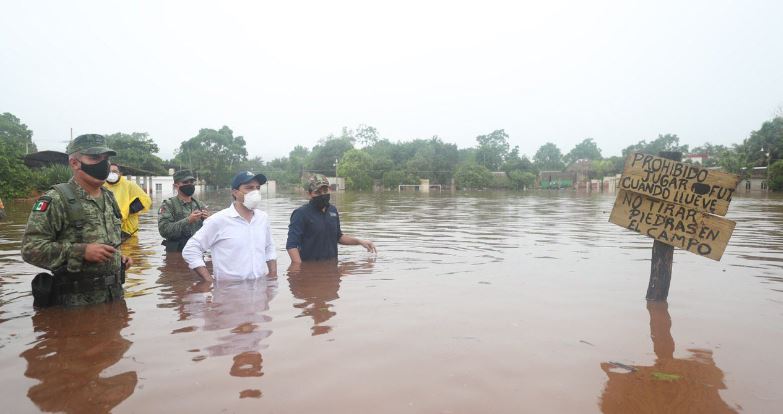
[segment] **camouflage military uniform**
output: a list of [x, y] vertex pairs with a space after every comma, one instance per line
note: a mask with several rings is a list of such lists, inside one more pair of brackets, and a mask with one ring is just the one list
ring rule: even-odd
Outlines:
[[193, 212], [207, 207], [194, 198], [191, 198], [191, 202], [185, 202], [177, 196], [168, 199], [164, 200], [159, 210], [158, 224], [159, 232], [166, 240], [162, 243], [167, 246], [167, 251], [182, 251], [189, 238], [201, 228], [203, 223], [200, 219], [192, 223], [188, 223], [188, 216]]
[[51, 190], [37, 200], [28, 221], [21, 247], [23, 259], [30, 264], [53, 271], [55, 275], [56, 296], [55, 304], [71, 306], [108, 302], [122, 297], [124, 293], [120, 282], [121, 258], [119, 250], [114, 253], [114, 257], [109, 261], [97, 263], [83, 261], [87, 243], [98, 243], [119, 247], [121, 238], [121, 219], [117, 213], [119, 209], [110, 192], [101, 187], [101, 196], [94, 199], [72, 179], [68, 182], [82, 208], [84, 217], [84, 226], [82, 232], [82, 243], [77, 243], [77, 229], [70, 223], [67, 200], [56, 190]]

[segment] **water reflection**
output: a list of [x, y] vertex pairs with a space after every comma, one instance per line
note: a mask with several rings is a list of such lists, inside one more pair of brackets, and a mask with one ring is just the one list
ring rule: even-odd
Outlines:
[[186, 320], [189, 316], [185, 309], [185, 296], [189, 294], [195, 282], [198, 278], [188, 267], [184, 259], [179, 252], [165, 252], [163, 255], [163, 265], [158, 268], [159, 272], [159, 278], [157, 279], [158, 291], [161, 300], [157, 305], [158, 308], [174, 308], [178, 314], [178, 320]]
[[612, 414], [627, 413], [736, 413], [721, 398], [719, 390], [726, 389], [723, 371], [716, 366], [711, 351], [703, 349], [688, 349], [691, 355], [688, 359], [678, 359], [674, 357], [675, 343], [671, 333], [672, 324], [667, 302], [648, 302], [647, 307], [650, 317], [650, 328], [656, 360], [653, 366], [629, 366], [617, 363], [602, 363], [601, 368], [607, 374], [608, 378], [601, 400], [601, 412]]
[[342, 277], [359, 271], [372, 269], [374, 262], [371, 258], [364, 262], [337, 262], [337, 260], [331, 260], [293, 264], [288, 268], [288, 279], [290, 291], [295, 298], [303, 301], [294, 304], [294, 308], [301, 309], [301, 313], [296, 317], [310, 317], [314, 321], [310, 331], [312, 336], [324, 334], [332, 331], [332, 326], [325, 324], [337, 314], [333, 309], [334, 305], [332, 302], [339, 298], [339, 290]]
[[[30, 280], [39, 270], [23, 262], [18, 249], [31, 204], [10, 202], [9, 219], [0, 223], [0, 396], [3, 412], [111, 410], [121, 412], [167, 411], [228, 412], [271, 411], [289, 413], [323, 410], [325, 400], [333, 404], [331, 411], [364, 412], [480, 412], [490, 404], [495, 412], [511, 412], [531, 403], [537, 412], [633, 412], [658, 411], [730, 412], [741, 404], [746, 412], [779, 412], [782, 362], [777, 345], [783, 342], [780, 319], [783, 314], [783, 198], [736, 198], [727, 217], [739, 223], [723, 259], [717, 263], [678, 251], [674, 255], [679, 277], [672, 299], [683, 305], [679, 353], [669, 330], [670, 318], [654, 309], [649, 312], [654, 336], [652, 348], [646, 338], [624, 338], [635, 323], [636, 298], [646, 289], [651, 241], [607, 222], [614, 198], [608, 195], [586, 195], [562, 192], [431, 194], [425, 197], [402, 193], [345, 194], [335, 198], [346, 232], [366, 235], [384, 247], [375, 264], [363, 261], [368, 254], [356, 248], [341, 249], [340, 263], [311, 264], [280, 277], [280, 291], [224, 292], [200, 285], [179, 254], [163, 253], [155, 214], [140, 216], [141, 231], [122, 249], [138, 263], [129, 273], [125, 299], [133, 311], [131, 322], [105, 321], [114, 331], [97, 324], [98, 337], [73, 338], [82, 326], [66, 326], [64, 314], [45, 324], [32, 307]], [[278, 246], [284, 244], [291, 211], [302, 203], [300, 194], [269, 198], [268, 211]], [[598, 371], [606, 343], [623, 344], [625, 355], [652, 355], [631, 372], [606, 364]], [[136, 371], [139, 382], [128, 381], [126, 398], [121, 391], [68, 388], [67, 376], [80, 386], [103, 377], [102, 383], [125, 371]], [[68, 348], [68, 340], [96, 354], [100, 338], [116, 340], [102, 361]], [[690, 343], [720, 345], [719, 355], [683, 347], [686, 334]], [[340, 397], [345, 387], [366, 396], [367, 404]], [[227, 205], [225, 192], [209, 197], [212, 205]], [[388, 348], [402, 337], [417, 338], [409, 346]], [[94, 406], [89, 391], [112, 401]], [[383, 329], [364, 329], [378, 320], [387, 321]], [[608, 316], [622, 324], [606, 330]], [[280, 267], [289, 265], [282, 247]], [[61, 354], [73, 363], [62, 367]], [[582, 337], [595, 346], [576, 343]], [[267, 296], [254, 303], [253, 295]], [[510, 357], [517, 367], [504, 363]]]
[[[263, 358], [260, 351], [268, 346], [261, 342], [272, 334], [272, 330], [267, 327], [272, 318], [264, 313], [269, 310], [269, 303], [277, 293], [277, 281], [264, 278], [253, 280], [229, 281], [216, 281], [213, 287], [209, 282], [197, 282], [185, 298], [184, 311], [191, 319], [203, 319], [203, 331], [221, 333], [216, 342], [204, 348], [210, 357], [232, 356], [232, 364], [228, 371], [232, 377], [263, 377]], [[263, 394], [257, 389], [240, 390], [240, 398], [259, 398]], [[206, 356], [202, 354], [194, 357], [194, 361], [204, 360]]]
[[35, 332], [40, 333], [34, 345], [20, 354], [27, 362], [25, 376], [41, 381], [29, 389], [27, 395], [41, 410], [71, 413], [82, 413], [89, 412], [102, 413], [109, 412], [133, 393], [138, 381], [136, 371], [131, 371], [109, 376], [101, 376], [102, 372], [117, 363], [133, 343], [121, 335], [121, 330], [127, 326], [130, 319], [124, 300], [112, 303], [72, 309], [57, 308], [43, 309], [31, 317]]

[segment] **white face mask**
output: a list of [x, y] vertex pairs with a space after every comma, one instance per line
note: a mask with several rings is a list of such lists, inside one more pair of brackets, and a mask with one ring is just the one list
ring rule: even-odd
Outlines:
[[120, 177], [116, 172], [110, 172], [106, 180], [107, 181], [112, 184], [118, 182]]
[[249, 209], [259, 209], [263, 201], [260, 191], [254, 190], [244, 195], [243, 205]]

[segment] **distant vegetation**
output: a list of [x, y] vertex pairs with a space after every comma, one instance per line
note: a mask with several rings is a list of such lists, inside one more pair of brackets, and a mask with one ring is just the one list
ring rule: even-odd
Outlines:
[[[244, 137], [238, 136], [227, 126], [217, 129], [202, 128], [196, 136], [182, 141], [173, 159], [166, 161], [158, 157], [159, 147], [147, 133], [139, 132], [106, 134], [110, 146], [119, 153], [114, 160], [121, 164], [158, 174], [165, 174], [168, 166], [192, 169], [210, 185], [225, 187], [235, 172], [244, 169], [263, 172], [282, 186], [299, 186], [302, 176], [313, 173], [345, 177], [349, 190], [370, 190], [376, 183], [391, 190], [401, 184], [418, 184], [420, 179], [429, 179], [431, 184], [449, 185], [453, 179], [458, 187], [470, 189], [493, 188], [516, 190], [533, 186], [539, 171], [561, 171], [578, 161], [589, 163], [589, 177], [598, 179], [621, 172], [625, 155], [634, 151], [656, 154], [661, 151], [677, 151], [709, 155], [703, 166], [718, 167], [736, 174], [745, 174], [748, 168], [770, 165], [770, 188], [783, 191], [783, 116], [778, 116], [764, 123], [740, 143], [728, 147], [709, 143], [693, 148], [680, 144], [680, 138], [674, 134], [663, 134], [651, 140], [642, 140], [625, 148], [620, 156], [605, 157], [594, 138], [586, 138], [565, 154], [554, 142], [544, 143], [530, 159], [511, 144], [511, 139], [502, 128], [477, 137], [475, 147], [459, 148], [437, 136], [398, 142], [382, 137], [375, 127], [361, 125], [354, 129], [344, 128], [339, 136], [330, 135], [322, 139], [311, 149], [298, 145], [289, 152], [288, 156], [265, 161], [259, 156], [249, 158]], [[52, 167], [32, 171], [22, 164], [22, 156], [38, 150], [32, 139], [33, 132], [11, 113], [0, 114], [0, 197], [24, 197], [67, 179], [70, 173], [66, 168]]]

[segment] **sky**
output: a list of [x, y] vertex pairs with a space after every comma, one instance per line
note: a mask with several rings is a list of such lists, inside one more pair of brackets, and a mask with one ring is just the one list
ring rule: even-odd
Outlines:
[[159, 144], [161, 158], [171, 158], [181, 142], [198, 134], [199, 129], [227, 126], [246, 139], [249, 155], [269, 160], [286, 155], [296, 144], [312, 148], [322, 138], [362, 124], [375, 127], [383, 138], [400, 141], [437, 136], [462, 148], [476, 146], [475, 137], [503, 128], [524, 155], [532, 156], [545, 142], [553, 142], [565, 153], [588, 136], [594, 139], [606, 156], [617, 155], [628, 145], [672, 132], [688, 145], [738, 143], [776, 114], [783, 114], [783, 1], [474, 1], [226, 1], [155, 1], [6, 1], [0, 15], [0, 111], [13, 113], [32, 129], [39, 149], [63, 150], [72, 131], [74, 136], [85, 133], [146, 132]]

